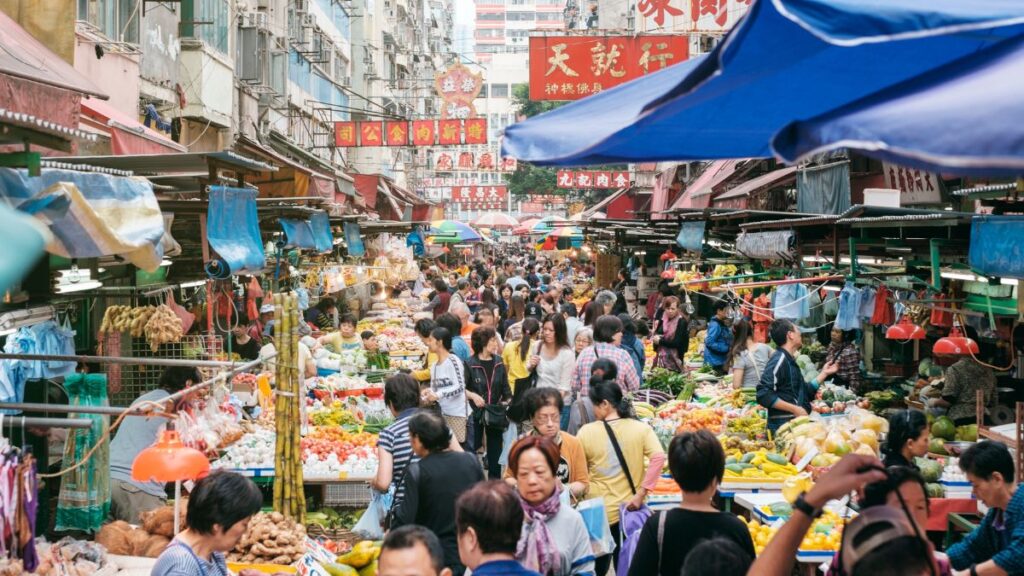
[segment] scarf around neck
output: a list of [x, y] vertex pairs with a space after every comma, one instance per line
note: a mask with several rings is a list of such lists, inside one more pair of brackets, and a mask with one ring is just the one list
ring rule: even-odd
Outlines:
[[679, 320], [681, 316], [677, 315], [674, 319], [663, 319], [663, 335], [665, 340], [669, 340], [673, 339], [678, 326]]
[[526, 568], [547, 576], [557, 570], [560, 565], [560, 555], [553, 535], [547, 526], [547, 522], [553, 518], [559, 511], [561, 506], [560, 495], [562, 489], [560, 485], [556, 483], [556, 487], [552, 495], [542, 502], [536, 505], [531, 505], [520, 497], [520, 503], [525, 515], [526, 536], [519, 541], [516, 556], [517, 560]]

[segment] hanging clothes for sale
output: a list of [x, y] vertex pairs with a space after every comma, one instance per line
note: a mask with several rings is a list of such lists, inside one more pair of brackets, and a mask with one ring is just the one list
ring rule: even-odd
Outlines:
[[825, 292], [825, 295], [823, 301], [823, 310], [827, 321], [831, 321], [835, 319], [838, 314], [839, 308], [839, 300], [837, 292], [829, 290]]
[[[38, 566], [39, 562], [35, 546], [35, 532], [36, 520], [39, 507], [39, 486], [35, 459], [31, 453], [23, 452], [9, 445], [7, 438], [0, 438], [0, 554], [4, 559], [0, 564], [0, 572], [5, 568], [3, 562], [20, 560], [22, 570], [18, 573], [33, 573]], [[2, 429], [2, 416], [0, 416], [0, 429]]]
[[855, 330], [861, 328], [861, 320], [859, 315], [861, 291], [852, 284], [848, 282], [840, 293], [839, 300], [839, 308], [835, 323], [835, 328], [842, 330]]
[[943, 328], [951, 328], [953, 324], [952, 312], [936, 309], [939, 308], [951, 308], [951, 305], [945, 301], [951, 299], [944, 294], [940, 293], [932, 298], [937, 301], [934, 304], [936, 308], [931, 311], [930, 320], [930, 325], [934, 327]]
[[[68, 327], [63, 327], [51, 319], [38, 324], [23, 327], [8, 337], [4, 346], [4, 351], [10, 354], [75, 355], [74, 332]], [[76, 362], [27, 360], [0, 360], [0, 402], [23, 402], [25, 383], [31, 379], [46, 379], [60, 377], [74, 372]], [[14, 414], [19, 411], [4, 410], [0, 413]]]
[[775, 318], [784, 318], [796, 321], [806, 317], [809, 313], [809, 308], [806, 303], [808, 295], [808, 291], [805, 285], [801, 284], [789, 284], [776, 287], [773, 297], [773, 311]]
[[[72, 530], [95, 533], [106, 520], [110, 509], [111, 498], [110, 485], [109, 443], [103, 442], [88, 461], [63, 476], [58, 500], [55, 527], [58, 532]], [[106, 434], [109, 427], [109, 417], [105, 415], [78, 413], [71, 413], [68, 417], [88, 419], [94, 424], [89, 428], [69, 431], [65, 446], [63, 461], [65, 465], [82, 462], [87, 454]], [[66, 377], [64, 384], [73, 406], [108, 406], [106, 375], [100, 374], [76, 374]]]
[[753, 299], [753, 305], [754, 307], [752, 317], [755, 340], [760, 343], [767, 343], [768, 339], [768, 330], [771, 323], [774, 319], [772, 312], [772, 304], [771, 299], [768, 293], [763, 293], [759, 296]]
[[860, 318], [864, 321], [869, 321], [874, 312], [875, 305], [876, 289], [870, 286], [865, 287], [860, 289], [860, 302], [858, 316]]
[[808, 310], [808, 314], [800, 323], [801, 327], [817, 329], [826, 323], [823, 305], [820, 295], [820, 290], [816, 287], [809, 292], [806, 302]]
[[887, 287], [883, 285], [878, 288], [876, 295], [873, 312], [870, 318], [870, 324], [888, 326], [895, 323], [895, 313], [892, 304], [889, 300], [891, 294]]

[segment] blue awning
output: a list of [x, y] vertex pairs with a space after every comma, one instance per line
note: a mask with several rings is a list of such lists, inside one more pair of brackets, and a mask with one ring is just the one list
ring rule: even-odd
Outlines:
[[771, 139], [789, 123], [820, 116], [1024, 33], [1024, 3], [1001, 0], [932, 0], [759, 0], [708, 57], [691, 60], [506, 128], [502, 154], [538, 164], [575, 165], [648, 161], [771, 157]]
[[309, 220], [304, 220], [285, 218], [279, 219], [287, 239], [286, 247], [311, 249], [321, 253], [330, 252], [333, 248], [333, 238], [330, 227], [328, 215], [323, 211], [319, 211], [310, 216]]
[[1024, 216], [994, 216], [989, 215], [973, 217], [970, 237], [969, 262], [972, 269], [987, 276], [1024, 279]]
[[51, 237], [44, 226], [29, 216], [0, 204], [0, 246], [3, 246], [4, 257], [0, 259], [0, 293], [5, 291], [24, 278], [43, 252], [45, 244]]
[[261, 273], [265, 266], [265, 254], [261, 239], [255, 200], [258, 191], [254, 189], [218, 186], [210, 186], [208, 211], [207, 236], [210, 247], [217, 252], [217, 256], [205, 264], [206, 272], [211, 278], [222, 279], [241, 273]]
[[773, 147], [777, 155], [789, 162], [823, 151], [839, 147], [855, 149], [875, 158], [928, 171], [984, 176], [1005, 175], [1013, 176], [1024, 173], [1024, 100], [1021, 96], [1021, 86], [1024, 81], [1024, 36], [1003, 42], [905, 83], [823, 116], [790, 125], [775, 138]]
[[94, 172], [79, 172], [70, 170], [44, 169], [38, 177], [32, 177], [23, 169], [0, 168], [0, 196], [13, 208], [33, 215], [49, 227], [54, 237], [47, 247], [51, 253], [70, 258], [91, 258], [116, 255], [124, 258], [138, 267], [150, 271], [157, 269], [163, 257], [161, 242], [164, 232], [164, 221], [150, 181], [142, 178], [116, 176]]

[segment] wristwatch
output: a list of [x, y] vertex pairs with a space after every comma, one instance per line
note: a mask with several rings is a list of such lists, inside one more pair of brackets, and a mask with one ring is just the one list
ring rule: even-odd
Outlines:
[[823, 508], [817, 509], [805, 500], [805, 493], [801, 493], [793, 503], [792, 508], [801, 512], [812, 519], [818, 519], [823, 513]]
[[974, 564], [970, 567], [969, 572], [970, 576], [978, 576], [977, 568], [977, 564]]

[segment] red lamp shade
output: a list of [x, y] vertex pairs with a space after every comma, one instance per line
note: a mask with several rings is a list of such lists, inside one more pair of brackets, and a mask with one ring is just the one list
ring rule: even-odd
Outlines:
[[954, 326], [951, 331], [949, 336], [941, 338], [935, 343], [932, 351], [934, 355], [943, 356], [970, 355], [978, 354], [980, 350], [977, 343], [973, 339], [963, 336], [958, 326]]
[[925, 339], [925, 333], [924, 329], [917, 325], [912, 323], [906, 315], [903, 315], [897, 323], [889, 327], [886, 332], [886, 339], [906, 341], [907, 340], [921, 340]]
[[182, 443], [176, 430], [164, 430], [154, 444], [138, 454], [132, 465], [132, 479], [138, 481], [153, 481], [167, 483], [202, 478], [210, 472], [210, 463], [203, 453]]

